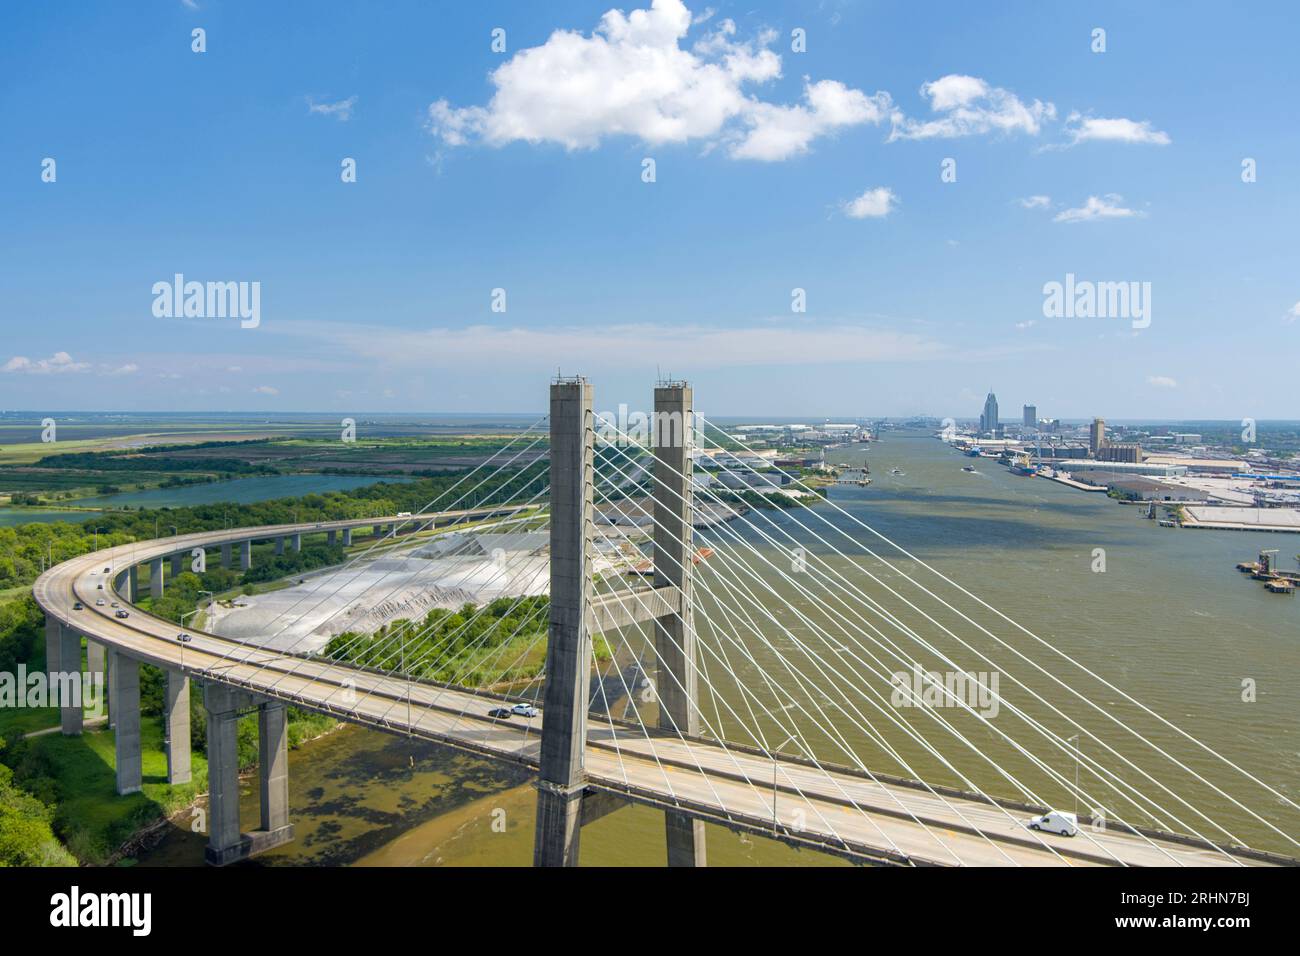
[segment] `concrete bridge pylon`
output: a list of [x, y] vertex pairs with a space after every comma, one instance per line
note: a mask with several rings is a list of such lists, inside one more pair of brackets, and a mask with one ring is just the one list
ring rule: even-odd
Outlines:
[[[534, 866], [577, 866], [582, 826], [623, 805], [616, 797], [588, 788], [583, 762], [586, 747], [593, 636], [603, 626], [653, 619], [658, 668], [654, 684], [659, 704], [659, 728], [674, 734], [698, 734], [698, 675], [690, 603], [693, 554], [692, 487], [693, 392], [687, 383], [661, 383], [656, 389], [652, 432], [654, 456], [654, 601], [628, 601], [616, 612], [603, 594], [599, 616], [593, 611], [593, 502], [596, 422], [593, 410], [593, 387], [584, 377], [554, 381], [550, 394], [550, 608], [534, 853]], [[671, 866], [702, 866], [706, 863], [704, 823], [687, 815], [666, 810], [667, 863]], [[647, 605], [667, 613], [646, 612]]]

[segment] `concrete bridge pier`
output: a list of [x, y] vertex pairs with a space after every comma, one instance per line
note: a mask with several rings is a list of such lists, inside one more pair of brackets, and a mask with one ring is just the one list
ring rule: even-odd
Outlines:
[[220, 546], [220, 564], [222, 568], [230, 568], [232, 561], [232, 547], [231, 543], [225, 543]]
[[285, 551], [285, 536], [279, 536], [275, 538], [275, 545], [274, 554], [277, 556], [282, 556]]
[[164, 595], [164, 563], [163, 558], [159, 557], [149, 562], [150, 576], [150, 595], [154, 600], [161, 599]]
[[337, 543], [337, 534], [335, 530], [329, 530], [327, 533], [326, 543], [328, 547], [335, 547]]
[[170, 576], [173, 580], [183, 572], [185, 553], [178, 552], [174, 554], [170, 555]]
[[114, 576], [112, 584], [117, 593], [129, 602], [134, 602], [138, 593], [138, 569], [133, 565], [128, 568], [119, 572]]
[[86, 648], [87, 672], [92, 675], [107, 675], [107, 653], [104, 645], [87, 639]]
[[276, 845], [292, 839], [293, 826], [290, 822], [288, 802], [287, 704], [277, 701], [266, 701], [259, 706], [259, 759], [261, 830]]
[[[655, 689], [659, 704], [658, 726], [673, 736], [699, 734], [697, 649], [692, 610], [693, 529], [692, 456], [693, 426], [693, 389], [683, 382], [656, 386], [653, 437], [655, 482], [653, 496], [654, 538], [653, 561], [655, 586], [681, 593], [681, 612], [656, 618], [655, 635], [657, 670]], [[704, 822], [682, 814], [666, 811], [667, 862], [669, 866], [705, 866], [706, 859]]]
[[[97, 683], [94, 692], [98, 698], [95, 702], [98, 706], [99, 713], [107, 716], [108, 693], [110, 684], [108, 662], [108, 651], [104, 645], [86, 638], [86, 670], [89, 680]], [[113, 727], [110, 717], [107, 726]]]
[[[293, 840], [293, 827], [288, 818], [287, 769], [287, 707], [282, 701], [256, 701], [250, 694], [210, 682], [205, 687], [205, 705], [208, 720], [209, 814], [209, 841], [205, 851], [205, 861], [211, 865], [223, 866]], [[242, 711], [250, 710], [256, 703], [258, 707], [259, 731], [259, 767], [262, 829], [243, 833], [240, 826], [237, 738], [237, 723]]]
[[551, 595], [534, 853], [535, 867], [577, 866], [579, 858], [582, 801], [586, 783], [583, 763], [587, 730], [588, 691], [592, 658], [590, 602], [592, 591], [592, 564], [593, 389], [583, 378], [552, 383], [550, 397], [551, 447], [551, 552], [550, 557]]
[[241, 570], [249, 570], [252, 566], [252, 546], [253, 542], [250, 538], [240, 542], [240, 566]]
[[140, 716], [139, 662], [110, 648], [110, 700], [115, 728], [115, 756], [116, 790], [120, 796], [140, 791], [142, 784], [142, 762]]
[[297, 533], [290, 536], [291, 543], [294, 550], [300, 552], [302, 549], [302, 537], [300, 533]]
[[47, 613], [45, 621], [45, 644], [46, 670], [47, 680], [52, 687], [57, 680], [57, 675], [59, 671], [59, 661], [61, 649], [61, 625], [58, 619]]
[[56, 693], [60, 714], [61, 733], [71, 736], [79, 735], [83, 728], [83, 711], [81, 675], [82, 669], [81, 635], [67, 626], [59, 624], [58, 681], [51, 684], [51, 690]]
[[190, 680], [180, 671], [166, 670], [164, 716], [165, 726], [164, 733], [169, 785], [191, 783]]
[[342, 545], [349, 548], [352, 544], [352, 528], [342, 529]]
[[242, 836], [240, 831], [237, 723], [241, 705], [247, 706], [247, 696], [233, 689], [212, 682], [204, 686], [204, 702], [207, 713], [207, 752], [209, 785], [208, 844], [205, 850], [206, 863], [219, 866], [242, 858]]

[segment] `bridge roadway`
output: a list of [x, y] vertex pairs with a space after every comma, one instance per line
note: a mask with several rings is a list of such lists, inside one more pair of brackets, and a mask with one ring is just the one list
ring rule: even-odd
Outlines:
[[[921, 787], [879, 783], [851, 771], [825, 771], [791, 759], [777, 760], [710, 742], [657, 736], [649, 739], [637, 727], [603, 724], [593, 714], [584, 758], [589, 789], [662, 809], [673, 808], [700, 819], [866, 862], [926, 865], [1255, 865], [1260, 860], [1114, 830], [1082, 833], [1074, 838], [1032, 833], [1023, 827], [1024, 811], [1005, 811], [974, 799], [940, 798]], [[112, 579], [129, 564], [141, 564], [193, 548], [413, 520], [389, 518], [248, 528], [192, 534], [106, 549], [67, 561], [46, 572], [33, 587], [40, 607], [73, 631], [126, 655], [207, 682], [217, 682], [353, 722], [446, 744], [464, 751], [538, 768], [541, 718], [496, 720], [486, 716], [498, 697], [365, 671], [324, 660], [273, 652], [190, 629], [191, 643], [177, 642], [178, 626], [134, 608], [127, 619], [115, 618], [112, 607], [95, 607], [95, 598], [114, 594]], [[440, 514], [439, 521], [487, 515], [481, 511]]]

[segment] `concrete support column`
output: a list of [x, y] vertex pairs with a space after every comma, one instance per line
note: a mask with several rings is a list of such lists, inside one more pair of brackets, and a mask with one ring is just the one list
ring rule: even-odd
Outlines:
[[51, 615], [47, 615], [45, 619], [45, 635], [46, 669], [47, 679], [52, 687], [57, 678], [61, 646], [61, 623]]
[[220, 546], [220, 563], [222, 568], [230, 568], [231, 564], [232, 546], [230, 543], [225, 543]]
[[342, 543], [344, 547], [350, 547], [352, 544], [352, 528], [342, 529]]
[[282, 702], [265, 702], [259, 707], [259, 768], [261, 811], [261, 830], [274, 833], [289, 826], [287, 734], [287, 706]]
[[274, 552], [276, 556], [280, 556], [284, 554], [285, 550], [285, 536], [278, 536], [275, 540], [275, 548]]
[[83, 722], [82, 686], [81, 679], [82, 668], [81, 635], [67, 626], [62, 626], [60, 630], [58, 659], [59, 663], [57, 684], [50, 685], [56, 693], [60, 714], [61, 731], [65, 735], [78, 735], [82, 732]]
[[245, 697], [234, 689], [210, 682], [204, 686], [204, 702], [207, 713], [207, 752], [209, 787], [209, 839], [204, 859], [211, 865], [224, 865], [244, 856], [240, 827], [237, 728], [239, 707]]
[[149, 562], [150, 574], [150, 595], [154, 600], [161, 599], [164, 595], [164, 563], [163, 558], [159, 557]]
[[182, 573], [184, 568], [184, 563], [185, 553], [175, 553], [170, 556], [170, 575], [173, 580]]
[[[109, 685], [108, 653], [105, 646], [87, 639], [86, 644], [86, 669], [88, 680], [97, 683], [95, 690], [99, 697], [97, 701], [100, 714], [107, 714], [107, 698]], [[112, 724], [110, 719], [108, 724], [111, 729]]]
[[[653, 427], [654, 469], [654, 586], [681, 591], [682, 612], [655, 619], [655, 647], [657, 662], [655, 689], [659, 704], [658, 726], [674, 735], [699, 735], [697, 642], [692, 616], [693, 523], [692, 490], [693, 390], [685, 383], [656, 386]], [[665, 813], [668, 866], [703, 866], [706, 861], [703, 822], [669, 811]]]
[[252, 568], [252, 540], [248, 539], [240, 542], [240, 567], [243, 571]]
[[120, 572], [113, 578], [113, 586], [117, 593], [128, 602], [134, 602], [138, 593], [138, 571], [136, 566], [132, 565], [127, 569]]
[[181, 671], [166, 670], [166, 677], [164, 711], [165, 731], [165, 743], [168, 771], [168, 782], [173, 785], [191, 783], [190, 681]]
[[576, 866], [579, 858], [580, 817], [585, 780], [584, 757], [591, 664], [590, 603], [592, 586], [591, 547], [593, 455], [592, 386], [583, 379], [553, 383], [550, 395], [551, 443], [551, 500], [550, 559], [551, 597], [534, 855], [534, 866]]
[[112, 649], [105, 647], [105, 663], [104, 668], [107, 697], [106, 701], [108, 713], [107, 727], [111, 730], [116, 728], [116, 715], [114, 711], [114, 702], [112, 696], [112, 668], [114, 655]]
[[142, 765], [140, 719], [139, 662], [110, 648], [111, 668], [110, 702], [115, 724], [116, 793], [122, 795], [138, 792], [142, 785]]
[[87, 672], [93, 674], [107, 674], [107, 656], [106, 649], [103, 645], [88, 639], [86, 645]]
[[302, 535], [299, 533], [291, 536], [290, 539], [292, 543], [293, 550], [300, 552], [302, 549]]
[[327, 538], [326, 543], [328, 547], [332, 547], [336, 546], [337, 540], [337, 534], [335, 530], [329, 530], [327, 533]]

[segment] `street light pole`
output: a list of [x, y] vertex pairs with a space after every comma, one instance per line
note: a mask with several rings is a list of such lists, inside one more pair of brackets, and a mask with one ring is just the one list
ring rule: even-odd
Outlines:
[[1077, 818], [1078, 811], [1079, 783], [1080, 749], [1080, 734], [1075, 734], [1067, 741], [1074, 744], [1075, 756], [1075, 770], [1074, 793], [1075, 800], [1074, 811]]
[[[201, 590], [197, 593], [201, 596], [201, 595], [205, 594], [209, 595], [210, 599], [208, 607], [209, 617], [210, 617], [212, 607], [215, 599], [215, 595], [213, 592], [205, 590]], [[195, 608], [196, 612], [199, 609]], [[210, 626], [210, 619], [208, 622]]]
[[776, 756], [785, 745], [795, 740], [795, 734], [790, 734], [786, 739], [772, 751], [773, 769], [773, 836], [776, 837], [778, 830], [778, 821], [777, 798], [778, 794], [777, 785], [777, 761]]

